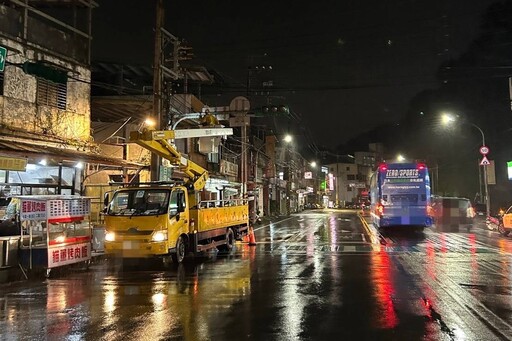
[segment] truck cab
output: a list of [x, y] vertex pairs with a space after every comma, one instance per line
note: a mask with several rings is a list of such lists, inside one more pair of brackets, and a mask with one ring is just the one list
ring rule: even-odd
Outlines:
[[120, 253], [125, 257], [144, 257], [150, 255], [166, 254], [172, 252], [180, 235], [189, 233], [189, 219], [188, 200], [185, 187], [181, 186], [162, 187], [156, 186], [148, 187], [126, 188], [118, 190], [114, 193], [105, 211], [105, 221], [107, 228], [105, 239], [105, 247], [107, 252]]

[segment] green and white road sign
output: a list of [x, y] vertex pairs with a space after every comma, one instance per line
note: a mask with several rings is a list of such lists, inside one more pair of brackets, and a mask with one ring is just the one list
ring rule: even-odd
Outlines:
[[2, 72], [4, 71], [7, 54], [7, 49], [3, 47], [0, 46], [0, 72]]

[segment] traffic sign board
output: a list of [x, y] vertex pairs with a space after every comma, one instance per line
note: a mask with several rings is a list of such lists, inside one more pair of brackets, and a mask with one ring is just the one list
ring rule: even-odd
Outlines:
[[486, 155], [489, 153], [489, 149], [488, 147], [484, 145], [485, 146], [481, 146], [479, 150], [481, 154], [485, 156]]
[[480, 165], [485, 166], [489, 165], [490, 163], [486, 156], [484, 155], [480, 163]]
[[0, 46], [0, 72], [3, 72], [5, 67], [6, 58], [7, 54], [7, 49], [4, 47]]

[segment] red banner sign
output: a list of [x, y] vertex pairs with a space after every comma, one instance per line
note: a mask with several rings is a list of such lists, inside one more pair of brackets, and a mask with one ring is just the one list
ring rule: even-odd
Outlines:
[[91, 243], [80, 243], [78, 244], [65, 245], [57, 246], [50, 246], [48, 249], [48, 268], [53, 268], [65, 265], [72, 264], [88, 260], [91, 258]]

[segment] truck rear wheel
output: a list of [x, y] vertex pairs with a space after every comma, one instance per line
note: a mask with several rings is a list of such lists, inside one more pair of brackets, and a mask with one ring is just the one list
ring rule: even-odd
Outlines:
[[177, 264], [181, 263], [183, 260], [185, 256], [186, 252], [186, 246], [184, 241], [182, 237], [179, 237], [177, 242], [176, 245], [176, 252], [171, 254], [172, 261]]
[[231, 228], [227, 230], [226, 237], [226, 244], [218, 246], [218, 250], [224, 252], [229, 252], [234, 248], [235, 238], [233, 230]]

